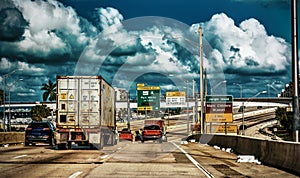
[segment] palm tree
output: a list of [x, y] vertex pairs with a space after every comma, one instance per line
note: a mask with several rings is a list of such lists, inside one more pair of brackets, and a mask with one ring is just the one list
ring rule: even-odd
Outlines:
[[56, 83], [54, 83], [50, 80], [49, 79], [48, 84], [44, 83], [42, 85], [44, 86], [40, 89], [42, 90], [46, 90], [45, 91], [43, 94], [43, 101], [47, 101], [45, 100], [49, 99], [49, 101], [55, 101], [56, 99]]

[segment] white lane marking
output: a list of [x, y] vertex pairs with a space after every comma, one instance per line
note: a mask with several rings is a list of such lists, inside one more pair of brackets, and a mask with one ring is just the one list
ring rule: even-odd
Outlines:
[[22, 155], [14, 157], [16, 159], [23, 157], [26, 157], [28, 155]]
[[108, 157], [110, 155], [105, 155], [100, 157], [102, 158], [100, 159], [104, 159]]
[[75, 178], [81, 174], [83, 173], [81, 172], [76, 172], [70, 176], [68, 177], [71, 178]]
[[213, 178], [214, 176], [207, 170], [203, 167], [191, 156], [183, 149], [175, 143], [173, 142], [171, 142], [174, 146], [178, 148], [181, 152], [185, 154], [188, 159], [201, 171], [205, 176], [209, 178]]

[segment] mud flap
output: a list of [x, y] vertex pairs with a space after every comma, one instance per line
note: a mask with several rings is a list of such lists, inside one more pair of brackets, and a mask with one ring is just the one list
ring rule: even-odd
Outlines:
[[91, 147], [94, 147], [98, 149], [102, 149], [104, 147], [101, 147], [101, 139], [102, 135], [101, 132], [99, 133], [89, 133], [89, 137], [87, 138], [89, 138], [89, 142]]

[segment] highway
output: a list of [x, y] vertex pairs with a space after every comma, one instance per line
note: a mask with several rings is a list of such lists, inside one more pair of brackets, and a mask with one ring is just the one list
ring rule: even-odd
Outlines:
[[103, 150], [89, 150], [82, 148], [75, 148], [68, 150], [57, 150], [47, 145], [27, 146], [19, 145], [7, 147], [1, 147], [0, 152], [0, 177], [68, 177], [72, 178], [81, 177], [170, 177], [252, 177], [296, 177], [296, 176], [278, 169], [254, 163], [241, 163], [237, 162], [237, 155], [204, 144], [194, 143], [185, 143], [180, 140], [186, 136], [186, 125], [185, 118], [181, 118], [176, 121], [177, 125], [171, 127], [168, 136], [168, 142], [158, 143], [152, 141], [148, 141], [144, 143], [138, 142], [121, 141], [117, 145], [105, 147]]

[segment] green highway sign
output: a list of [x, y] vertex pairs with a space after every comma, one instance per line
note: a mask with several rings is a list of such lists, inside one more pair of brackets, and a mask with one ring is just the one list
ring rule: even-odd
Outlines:
[[208, 103], [232, 103], [232, 96], [227, 96], [229, 95], [223, 96], [219, 96], [209, 95], [211, 96], [206, 96], [205, 101]]
[[137, 89], [138, 102], [137, 100], [138, 107], [138, 110], [141, 111], [148, 111], [146, 110], [159, 111], [160, 109], [160, 87], [154, 86], [156, 87], [150, 86], [140, 86]]

